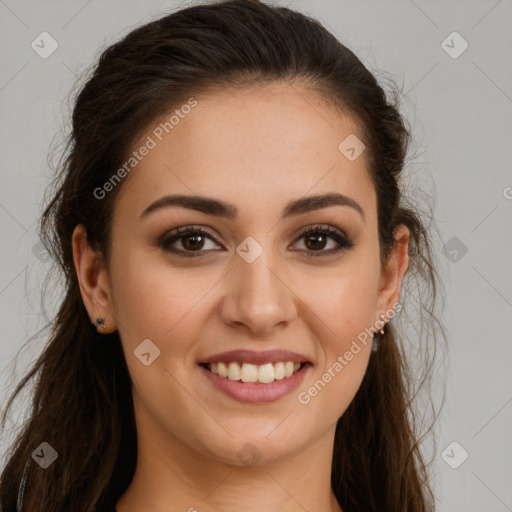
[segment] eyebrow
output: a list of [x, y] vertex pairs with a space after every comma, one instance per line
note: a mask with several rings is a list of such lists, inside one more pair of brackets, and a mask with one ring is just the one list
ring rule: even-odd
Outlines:
[[[176, 195], [165, 195], [151, 204], [144, 210], [140, 216], [140, 220], [151, 213], [165, 208], [174, 207], [180, 207], [198, 211], [206, 214], [225, 218], [231, 220], [237, 219], [238, 211], [236, 205], [213, 198], [204, 196]], [[361, 206], [353, 199], [340, 193], [328, 193], [326, 194], [303, 197], [295, 200], [289, 201], [283, 209], [281, 213], [281, 219], [285, 219], [312, 211], [334, 206], [347, 206], [353, 209], [359, 213], [366, 224], [365, 213]]]

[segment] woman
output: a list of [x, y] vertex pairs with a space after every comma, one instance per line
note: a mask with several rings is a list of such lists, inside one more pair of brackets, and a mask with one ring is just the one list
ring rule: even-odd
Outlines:
[[[32, 416], [10, 451], [0, 486], [2, 511], [231, 511], [428, 511], [434, 507], [411, 404], [416, 382], [422, 384], [432, 367], [427, 358], [422, 374], [412, 380], [395, 324], [411, 296], [401, 291], [407, 274], [424, 286], [419, 320], [433, 323], [437, 276], [426, 228], [415, 208], [405, 206], [399, 183], [410, 137], [397, 108], [357, 57], [316, 21], [294, 11], [251, 0], [235, 0], [190, 7], [137, 28], [102, 54], [95, 71], [78, 95], [73, 113], [73, 131], [54, 195], [41, 219], [41, 236], [65, 275], [66, 292], [46, 349], [11, 397], [5, 410], [28, 380], [37, 375]], [[410, 340], [420, 354], [428, 341]]]

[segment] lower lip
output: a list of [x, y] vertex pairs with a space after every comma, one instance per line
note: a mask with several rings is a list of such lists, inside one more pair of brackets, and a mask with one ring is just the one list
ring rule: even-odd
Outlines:
[[244, 383], [240, 381], [233, 381], [226, 377], [222, 377], [213, 373], [203, 366], [199, 366], [202, 372], [215, 388], [232, 398], [241, 402], [252, 403], [267, 403], [276, 401], [291, 393], [298, 388], [304, 379], [312, 364], [306, 363], [290, 377], [279, 380], [275, 380], [271, 383]]

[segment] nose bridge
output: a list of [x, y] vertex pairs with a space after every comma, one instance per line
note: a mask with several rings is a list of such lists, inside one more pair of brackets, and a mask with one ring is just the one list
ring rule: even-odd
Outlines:
[[266, 237], [266, 243], [261, 241], [257, 242], [253, 239], [242, 242], [237, 249], [239, 260], [235, 262], [236, 267], [231, 275], [228, 294], [226, 298], [225, 319], [227, 323], [242, 323], [255, 332], [264, 333], [274, 328], [277, 324], [289, 322], [293, 317], [294, 312], [293, 301], [293, 294], [285, 284], [283, 277], [279, 275], [284, 267], [279, 262], [279, 257], [271, 246], [271, 237]]

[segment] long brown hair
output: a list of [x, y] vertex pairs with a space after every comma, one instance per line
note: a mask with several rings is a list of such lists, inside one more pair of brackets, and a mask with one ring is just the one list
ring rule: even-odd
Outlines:
[[[369, 172], [377, 193], [378, 227], [382, 266], [394, 245], [394, 228], [403, 223], [411, 230], [410, 266], [403, 284], [403, 310], [379, 338], [378, 350], [371, 355], [368, 369], [358, 392], [336, 427], [331, 486], [344, 512], [421, 512], [434, 510], [434, 499], [427, 473], [428, 465], [420, 451], [420, 439], [432, 428], [421, 432], [413, 402], [420, 388], [428, 389], [434, 362], [436, 331], [444, 332], [435, 312], [439, 286], [430, 233], [419, 209], [407, 203], [399, 185], [410, 142], [410, 132], [398, 110], [399, 95], [393, 87], [390, 98], [358, 57], [315, 20], [290, 9], [268, 5], [257, 0], [235, 0], [191, 6], [147, 23], [104, 50], [86, 83], [79, 91], [72, 114], [72, 129], [56, 173], [51, 197], [40, 219], [40, 236], [63, 279], [65, 295], [51, 327], [48, 344], [8, 400], [1, 426], [14, 399], [31, 379], [36, 379], [30, 415], [9, 451], [0, 484], [1, 512], [15, 512], [20, 489], [24, 508], [32, 512], [88, 512], [112, 509], [133, 478], [138, 455], [130, 377], [118, 333], [97, 335], [82, 301], [73, 261], [71, 240], [74, 228], [79, 224], [86, 226], [89, 244], [109, 261], [113, 205], [124, 183], [120, 183], [101, 200], [94, 194], [126, 160], [135, 141], [153, 121], [200, 92], [279, 81], [304, 84], [358, 121], [369, 158]], [[58, 452], [58, 459], [45, 470], [33, 461], [31, 454], [45, 441]], [[409, 304], [414, 310], [414, 326], [425, 326], [412, 335], [402, 326]], [[405, 357], [408, 342], [418, 359], [420, 374]]]

